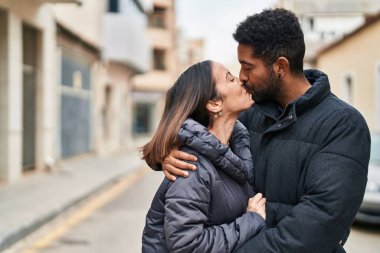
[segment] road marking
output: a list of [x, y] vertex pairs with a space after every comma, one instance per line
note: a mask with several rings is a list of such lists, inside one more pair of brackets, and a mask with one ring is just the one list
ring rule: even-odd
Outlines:
[[109, 188], [102, 192], [98, 195], [96, 195], [81, 207], [77, 210], [72, 213], [62, 222], [54, 229], [46, 235], [36, 240], [29, 249], [22, 251], [22, 253], [37, 253], [38, 251], [48, 247], [76, 225], [77, 225], [87, 218], [97, 210], [104, 206], [113, 200], [117, 197], [124, 191], [130, 187], [147, 174], [150, 171], [144, 167], [145, 168], [138, 169], [127, 176], [123, 177]]

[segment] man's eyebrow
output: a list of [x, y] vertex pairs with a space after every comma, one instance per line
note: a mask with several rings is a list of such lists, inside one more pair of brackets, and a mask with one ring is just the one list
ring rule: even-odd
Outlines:
[[241, 64], [244, 64], [252, 66], [253, 64], [247, 62], [243, 60], [239, 61]]

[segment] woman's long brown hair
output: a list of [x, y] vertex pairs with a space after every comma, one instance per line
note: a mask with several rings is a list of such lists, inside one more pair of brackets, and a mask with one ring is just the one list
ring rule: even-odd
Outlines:
[[141, 148], [143, 154], [142, 158], [146, 160], [147, 164], [153, 166], [161, 162], [169, 153], [174, 147], [178, 146], [177, 137], [179, 130], [183, 123], [187, 118], [191, 118], [198, 122], [206, 127], [210, 126], [210, 116], [206, 108], [207, 101], [218, 98], [215, 81], [212, 72], [212, 61], [204, 61], [193, 65], [180, 75], [178, 79], [167, 93], [164, 111], [158, 127], [150, 142], [149, 142]]

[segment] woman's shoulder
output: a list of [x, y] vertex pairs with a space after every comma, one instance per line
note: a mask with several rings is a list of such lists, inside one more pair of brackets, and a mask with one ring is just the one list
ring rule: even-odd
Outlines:
[[[193, 171], [188, 171], [189, 175], [186, 177], [178, 177], [175, 181], [170, 183], [169, 187], [165, 195], [165, 199], [185, 199], [197, 201], [201, 201], [207, 199], [211, 192], [215, 184], [217, 174], [214, 166], [208, 159], [201, 155], [195, 152], [191, 153], [197, 156], [197, 162], [190, 162], [195, 165], [196, 165], [197, 169]], [[190, 150], [182, 150], [187, 152]]]
[[197, 161], [196, 162], [192, 162], [186, 161], [193, 164], [197, 167], [197, 169], [193, 171], [189, 171], [189, 177], [185, 178], [188, 179], [198, 181], [209, 181], [210, 183], [215, 180], [218, 176], [218, 172], [215, 166], [211, 160], [206, 156], [199, 152], [185, 145], [181, 147], [180, 146], [180, 150], [188, 153], [193, 155], [197, 157]]
[[206, 155], [201, 153], [190, 147], [186, 145], [184, 145], [179, 148], [179, 150], [180, 150], [195, 156], [197, 157], [197, 161], [196, 162], [192, 162], [186, 161], [193, 164], [197, 166], [198, 169], [195, 171], [199, 171], [199, 173], [210, 173], [210, 169], [212, 173], [212, 171], [216, 171], [215, 165], [213, 163]]

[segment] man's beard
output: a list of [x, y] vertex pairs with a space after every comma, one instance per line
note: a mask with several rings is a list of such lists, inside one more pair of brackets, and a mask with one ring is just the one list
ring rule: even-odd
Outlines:
[[255, 102], [256, 103], [260, 103], [272, 100], [274, 100], [278, 97], [281, 92], [281, 88], [280, 81], [277, 77], [272, 68], [269, 72], [268, 78], [265, 80], [263, 82], [260, 86], [260, 89], [253, 89], [252, 93], [252, 97]]

